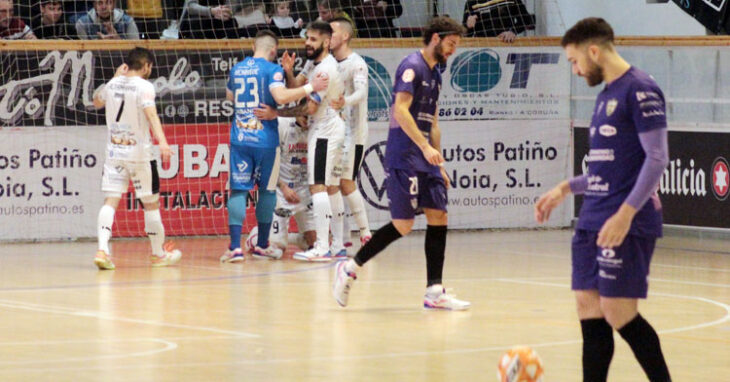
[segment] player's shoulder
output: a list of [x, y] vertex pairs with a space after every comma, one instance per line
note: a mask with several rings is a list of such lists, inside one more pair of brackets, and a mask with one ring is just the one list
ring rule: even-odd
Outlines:
[[355, 52], [353, 52], [350, 57], [351, 57], [352, 60], [354, 65], [359, 66], [367, 66], [367, 64], [365, 60], [362, 56]]
[[423, 59], [419, 50], [404, 57], [400, 64], [402, 66], [415, 67], [419, 67], [423, 65]]
[[154, 91], [155, 89], [154, 85], [149, 80], [139, 77], [135, 77], [133, 78], [133, 82], [140, 90], [149, 91]]
[[632, 66], [627, 74], [629, 77], [629, 83], [628, 90], [633, 91], [648, 90], [662, 92], [655, 79], [655, 78], [648, 73], [638, 68]]

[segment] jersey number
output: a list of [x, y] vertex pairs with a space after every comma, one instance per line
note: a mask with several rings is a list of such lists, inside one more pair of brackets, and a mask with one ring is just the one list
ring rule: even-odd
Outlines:
[[120, 105], [120, 107], [116, 116], [116, 122], [119, 122], [121, 118], [125, 104], [125, 100], [123, 98], [122, 101]]
[[[241, 86], [236, 89], [235, 96], [235, 108], [243, 108], [245, 107], [250, 108], [259, 107], [258, 83], [257, 79], [253, 77], [249, 77], [245, 79], [243, 78], [235, 78], [235, 83]], [[247, 83], [252, 85], [249, 90], [249, 94], [253, 97], [253, 101], [247, 102], [239, 102], [239, 96], [245, 92], [246, 84]]]

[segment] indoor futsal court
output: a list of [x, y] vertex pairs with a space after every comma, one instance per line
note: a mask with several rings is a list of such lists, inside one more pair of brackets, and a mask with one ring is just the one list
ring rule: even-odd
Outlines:
[[[4, 244], [0, 264], [0, 326], [5, 328], [0, 347], [0, 380], [7, 381], [221, 381], [225, 380], [356, 381], [492, 381], [500, 354], [516, 344], [530, 345], [542, 356], [548, 381], [579, 381], [581, 338], [570, 287], [569, 230], [547, 231], [457, 232], [449, 236], [444, 283], [451, 292], [472, 302], [472, 309], [461, 312], [427, 311], [422, 308], [422, 291], [425, 281], [421, 234], [416, 233], [393, 245], [361, 272], [352, 289], [349, 306], [341, 309], [331, 296], [333, 264], [302, 264], [291, 259], [291, 249], [280, 262], [248, 259], [243, 264], [219, 264], [218, 257], [225, 240], [214, 238], [186, 238], [175, 241], [186, 256], [178, 267], [152, 269], [148, 265], [148, 240], [121, 240], [113, 243], [117, 264], [115, 272], [100, 272], [88, 262], [95, 243]], [[659, 241], [651, 271], [649, 299], [639, 303], [644, 315], [654, 321], [675, 381], [723, 381], [730, 355], [730, 261], [726, 241], [671, 235]], [[633, 382], [641, 372], [627, 345], [617, 340], [610, 381]]]

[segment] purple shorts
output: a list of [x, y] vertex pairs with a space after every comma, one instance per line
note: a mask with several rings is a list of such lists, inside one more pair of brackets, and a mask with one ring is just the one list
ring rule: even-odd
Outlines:
[[447, 195], [446, 186], [443, 178], [440, 173], [434, 173], [420, 172], [408, 169], [389, 169], [387, 175], [387, 192], [389, 200], [389, 206], [392, 219], [413, 219], [417, 214], [421, 214], [424, 208], [447, 211]]
[[623, 243], [618, 247], [611, 249], [603, 249], [596, 245], [598, 232], [577, 229], [572, 240], [572, 290], [598, 290], [601, 297], [646, 298], [648, 289], [648, 279], [650, 263], [655, 246], [656, 238], [627, 235]]

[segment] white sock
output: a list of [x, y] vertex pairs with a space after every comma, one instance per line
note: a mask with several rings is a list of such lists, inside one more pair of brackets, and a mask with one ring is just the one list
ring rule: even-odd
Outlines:
[[148, 211], [145, 210], [144, 214], [145, 224], [145, 230], [150, 240], [153, 254], [160, 257], [164, 256], [163, 246], [165, 239], [165, 232], [159, 209]]
[[356, 189], [355, 191], [346, 196], [349, 207], [351, 212], [360, 231], [360, 237], [368, 236], [372, 236], [369, 226], [367, 215], [367, 213], [362, 196], [359, 190]]
[[329, 198], [326, 192], [319, 192], [312, 195], [313, 211], [316, 232], [317, 238], [314, 247], [321, 252], [326, 252], [329, 248], [329, 229], [332, 212]]
[[343, 243], [351, 242], [351, 233], [352, 229], [351, 222], [352, 214], [349, 209], [349, 203], [346, 203], [343, 218]]
[[353, 260], [355, 259], [350, 259], [346, 262], [345, 267], [345, 271], [349, 273], [357, 273], [362, 267], [357, 265], [357, 263]]
[[427, 288], [426, 294], [430, 296], [435, 297], [441, 295], [444, 291], [444, 287], [440, 284], [434, 284]]
[[343, 237], [344, 204], [341, 192], [338, 192], [329, 196], [332, 213], [331, 229], [333, 238], [332, 247], [333, 248], [338, 251], [344, 248]]
[[115, 211], [113, 207], [107, 205], [101, 206], [98, 216], [97, 224], [98, 244], [98, 249], [103, 251], [108, 254], [110, 254], [109, 245], [109, 241], [112, 235], [112, 227], [114, 219]]

